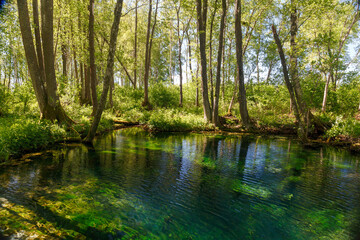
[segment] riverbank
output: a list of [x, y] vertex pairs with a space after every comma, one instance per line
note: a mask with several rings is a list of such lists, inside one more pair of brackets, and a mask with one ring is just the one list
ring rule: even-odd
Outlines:
[[[25, 116], [9, 115], [0, 117], [0, 165], [5, 165], [12, 159], [19, 159], [25, 154], [44, 150], [54, 146], [54, 145], [65, 142], [79, 142], [86, 134], [90, 126], [90, 118], [80, 118], [74, 119], [76, 123], [71, 128], [44, 120], [39, 120], [39, 116], [33, 116], [29, 115]], [[114, 123], [113, 115], [109, 114], [104, 114], [104, 116], [100, 122], [97, 135], [98, 134], [121, 128], [125, 126], [118, 123]]]
[[[74, 119], [76, 123], [70, 129], [48, 121], [42, 120], [35, 116], [20, 116], [9, 115], [0, 118], [0, 165], [8, 165], [19, 164], [10, 160], [14, 159], [22, 161], [27, 161], [27, 154], [42, 151], [53, 147], [58, 144], [73, 142], [80, 142], [85, 136], [90, 126], [91, 119], [83, 117]], [[147, 119], [140, 121], [135, 118], [131, 121], [117, 116], [111, 112], [105, 112], [98, 129], [97, 135], [114, 130], [134, 126], [141, 126], [145, 131], [160, 132], [210, 132], [226, 134], [233, 133], [263, 135], [278, 135], [296, 137], [297, 134], [295, 125], [290, 123], [274, 125], [275, 124], [264, 124], [257, 122], [254, 128], [250, 129], [244, 129], [239, 120], [233, 116], [225, 116], [221, 117], [222, 128], [217, 128], [213, 125], [206, 122], [201, 115], [195, 114], [188, 114], [177, 111], [169, 110], [157, 110], [149, 114]], [[329, 145], [349, 150], [356, 153], [360, 153], [360, 138], [342, 135], [334, 136], [329, 136], [325, 134], [314, 139], [310, 139], [306, 146], [311, 147], [319, 145]]]

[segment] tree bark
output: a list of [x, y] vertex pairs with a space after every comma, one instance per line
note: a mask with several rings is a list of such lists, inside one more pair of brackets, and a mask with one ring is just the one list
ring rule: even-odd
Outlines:
[[326, 81], [324, 92], [322, 106], [322, 112], [325, 112], [326, 110], [326, 105], [328, 93], [328, 89], [331, 77], [330, 79], [330, 74]]
[[44, 64], [42, 47], [41, 42], [40, 32], [39, 13], [38, 0], [33, 0], [33, 12], [34, 28], [35, 37], [36, 49], [38, 64], [40, 72], [41, 80], [42, 84], [44, 84], [45, 79]]
[[192, 83], [194, 80], [194, 75], [192, 67], [192, 57], [191, 44], [191, 40], [189, 35], [188, 30], [186, 32], [188, 40], [188, 49], [189, 65], [190, 72], [191, 78]]
[[96, 76], [95, 53], [94, 32], [94, 0], [90, 0], [89, 5], [89, 45], [90, 65], [90, 79], [91, 97], [92, 101], [93, 109], [92, 115], [94, 115], [98, 106], [97, 94], [96, 89], [97, 81]]
[[200, 46], [201, 71], [201, 75], [202, 81], [201, 80], [202, 92], [203, 101], [204, 117], [205, 117], [207, 121], [211, 122], [212, 118], [208, 93], [208, 83], [207, 72], [206, 49], [206, 30], [207, 8], [207, 0], [197, 0], [197, 10], [198, 30], [198, 34]]
[[220, 93], [221, 73], [221, 69], [224, 40], [225, 23], [226, 13], [227, 9], [226, 0], [222, 0], [222, 12], [220, 28], [219, 43], [218, 53], [217, 62], [217, 70], [216, 79], [215, 94], [213, 108], [213, 119], [212, 119], [215, 126], [219, 126], [220, 125], [218, 113], [219, 103]]
[[144, 106], [148, 108], [151, 108], [149, 107], [150, 105], [148, 95], [148, 87], [149, 69], [150, 65], [149, 60], [149, 43], [150, 39], [151, 23], [152, 5], [152, 0], [149, 0], [149, 6], [148, 19], [147, 32], [146, 41], [145, 60], [145, 64], [144, 83], [144, 100], [142, 104]]
[[196, 107], [197, 107], [201, 106], [199, 104], [199, 73], [200, 65], [199, 67], [199, 62], [197, 59], [196, 75], [195, 79], [196, 83]]
[[135, 7], [135, 31], [134, 48], [134, 89], [136, 89], [137, 81], [137, 38], [138, 18], [138, 0], [136, 0]]
[[[225, 64], [225, 50], [226, 46], [225, 45], [225, 41], [224, 43], [223, 50], [222, 57], [223, 55], [222, 64], [222, 88], [221, 86], [222, 94], [223, 103], [225, 106], [225, 81], [226, 77]], [[224, 39], [226, 35], [226, 31], [227, 29], [225, 25], [224, 34]]]
[[[213, 76], [212, 57], [212, 43], [213, 29], [215, 17], [217, 9], [217, 1], [219, 0], [215, 0], [215, 5], [213, 13], [211, 17], [210, 25], [209, 44], [209, 71], [210, 89], [210, 109], [213, 115], [214, 101], [214, 91]], [[214, 120], [215, 119], [212, 119], [212, 123]]]
[[110, 42], [109, 47], [109, 51], [107, 59], [107, 65], [105, 77], [104, 76], [103, 91], [95, 115], [87, 136], [84, 140], [86, 142], [91, 142], [94, 137], [100, 121], [103, 111], [105, 107], [108, 93], [110, 86], [111, 80], [113, 77], [114, 58], [115, 56], [116, 44], [118, 33], [121, 14], [122, 8], [123, 0], [117, 0], [114, 12], [114, 19], [111, 30]]
[[238, 99], [239, 101], [240, 113], [243, 125], [247, 128], [251, 127], [250, 117], [249, 116], [247, 106], [246, 93], [244, 80], [243, 61], [243, 55], [242, 32], [241, 25], [242, 27], [241, 18], [241, 0], [237, 0], [236, 2], [235, 15], [235, 34], [236, 46], [237, 68], [237, 77], [239, 85], [239, 94]]
[[299, 135], [302, 140], [306, 142], [308, 140], [307, 139], [304, 122], [301, 118], [300, 109], [297, 99], [296, 95], [295, 90], [289, 76], [289, 72], [288, 71], [284, 52], [283, 51], [282, 45], [276, 30], [275, 26], [273, 24], [272, 28], [274, 39], [278, 49], [279, 54], [281, 61], [281, 65], [282, 65], [285, 83], [289, 92], [290, 97], [292, 105], [292, 107], [294, 110], [296, 119], [299, 125]]
[[177, 17], [177, 24], [178, 42], [178, 46], [179, 50], [178, 55], [179, 66], [180, 86], [180, 91], [179, 106], [182, 107], [183, 103], [183, 92], [182, 85], [183, 81], [182, 66], [181, 52], [182, 50], [182, 40], [180, 34], [180, 4], [176, 11]]
[[84, 65], [84, 82], [82, 92], [83, 99], [82, 100], [82, 104], [86, 105], [90, 105], [91, 104], [91, 100], [90, 83], [90, 69], [86, 64], [82, 64]]
[[53, 0], [42, 0], [41, 3], [42, 29], [42, 43], [43, 51], [47, 54], [44, 54], [45, 75], [46, 79], [47, 105], [48, 105], [44, 114], [44, 118], [52, 120], [56, 120], [70, 124], [73, 122], [66, 114], [61, 105], [59, 97], [57, 93], [57, 87], [55, 71], [54, 43], [53, 24]]
[[158, 5], [159, 0], [157, 0], [156, 5], [155, 11], [154, 22], [152, 28], [151, 27], [151, 22], [152, 4], [152, 0], [149, 0], [149, 6], [148, 21], [147, 36], [146, 41], [145, 62], [144, 84], [144, 100], [142, 103], [143, 106], [149, 109], [151, 109], [151, 105], [149, 101], [148, 94], [149, 75], [150, 71], [151, 58], [151, 54], [152, 42], [154, 31], [156, 24]]
[[[60, 101], [56, 91], [57, 89], [54, 62], [53, 35], [53, 0], [42, 0], [41, 5], [42, 27], [42, 48], [46, 54], [44, 56], [45, 81], [43, 81], [40, 68], [39, 61], [40, 58], [36, 55], [30, 23], [27, 1], [17, 0], [20, 28], [28, 67], [39, 106], [42, 118], [48, 119], [53, 121], [57, 120], [64, 123], [69, 124], [73, 123], [71, 119], [67, 116], [60, 103]], [[38, 22], [38, 14], [34, 19]], [[35, 14], [39, 12], [35, 9]], [[34, 6], [37, 7], [37, 1]], [[34, 34], [38, 36], [39, 32]], [[38, 43], [40, 43], [38, 38]]]
[[169, 69], [170, 81], [173, 85], [174, 84], [173, 77], [172, 59], [172, 27], [170, 27], [170, 36], [169, 51], [169, 62], [170, 64]]
[[68, 46], [64, 44], [63, 43], [61, 47], [63, 66], [63, 75], [67, 81], [68, 76], [69, 68], [68, 70], [69, 61], [68, 54], [69, 56], [68, 50]]

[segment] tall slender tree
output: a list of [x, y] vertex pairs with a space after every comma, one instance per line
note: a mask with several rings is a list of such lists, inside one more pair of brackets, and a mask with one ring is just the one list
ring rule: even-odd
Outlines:
[[220, 125], [218, 113], [219, 103], [220, 93], [221, 73], [221, 69], [224, 40], [225, 24], [225, 23], [227, 8], [226, 0], [222, 0], [222, 12], [220, 28], [219, 43], [218, 53], [217, 64], [216, 83], [215, 90], [215, 94], [213, 108], [213, 122], [215, 126], [219, 126]]
[[145, 58], [145, 62], [144, 83], [144, 99], [142, 103], [143, 106], [149, 109], [151, 108], [151, 105], [149, 101], [148, 92], [149, 78], [150, 72], [151, 56], [152, 42], [154, 34], [155, 27], [157, 22], [157, 18], [158, 6], [159, 0], [156, 1], [156, 5], [155, 9], [154, 20], [152, 27], [151, 26], [152, 5], [152, 0], [149, 0], [148, 24], [147, 29], [146, 45]]
[[201, 80], [202, 91], [203, 103], [204, 117], [205, 117], [207, 121], [211, 122], [212, 121], [212, 117], [208, 93], [208, 82], [207, 71], [206, 48], [206, 28], [207, 16], [208, 4], [207, 0], [197, 0], [197, 11], [198, 33], [200, 53], [201, 69], [201, 76], [202, 82]]
[[96, 90], [97, 80], [96, 68], [95, 61], [95, 44], [94, 37], [95, 39], [94, 32], [94, 23], [95, 19], [94, 14], [94, 0], [90, 0], [89, 5], [89, 46], [90, 66], [90, 79], [91, 97], [92, 101], [93, 109], [92, 115], [94, 115], [98, 106], [97, 94]]
[[110, 41], [109, 46], [109, 50], [107, 60], [107, 66], [103, 86], [103, 91], [99, 103], [98, 107], [94, 116], [94, 119], [89, 130], [88, 134], [84, 140], [86, 142], [91, 142], [95, 135], [97, 129], [104, 109], [106, 104], [108, 92], [109, 90], [111, 81], [113, 77], [114, 61], [116, 48], [116, 44], [119, 30], [120, 19], [122, 10], [123, 0], [117, 0], [114, 12], [114, 18], [111, 29]]
[[243, 58], [242, 28], [241, 17], [242, 16], [241, 11], [241, 0], [237, 0], [236, 2], [235, 11], [235, 30], [236, 50], [236, 54], [237, 62], [236, 60], [237, 72], [237, 80], [239, 87], [239, 100], [238, 98], [239, 103], [240, 113], [242, 121], [243, 124], [246, 128], [251, 127], [251, 123], [250, 118], [248, 113], [247, 104], [245, 85], [244, 79]]

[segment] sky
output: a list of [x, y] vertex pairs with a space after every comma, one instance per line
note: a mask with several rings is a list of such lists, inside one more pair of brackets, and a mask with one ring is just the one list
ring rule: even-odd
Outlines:
[[0, 9], [1, 11], [4, 4], [5, 4], [5, 0], [0, 0]]

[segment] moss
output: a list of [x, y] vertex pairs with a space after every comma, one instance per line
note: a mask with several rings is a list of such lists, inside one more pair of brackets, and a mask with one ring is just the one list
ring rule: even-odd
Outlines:
[[249, 196], [264, 198], [268, 198], [271, 196], [271, 192], [268, 188], [261, 186], [255, 186], [249, 185], [240, 181], [236, 181], [233, 186], [233, 190], [240, 193], [245, 194]]
[[284, 179], [286, 180], [284, 181], [288, 182], [292, 182], [296, 183], [301, 181], [302, 179], [302, 177], [300, 176], [290, 176]]
[[195, 159], [195, 163], [196, 163], [201, 166], [205, 168], [211, 169], [215, 169], [216, 168], [216, 164], [215, 160], [209, 157], [203, 156], [204, 157], [196, 158]]

